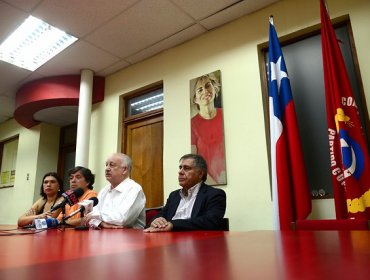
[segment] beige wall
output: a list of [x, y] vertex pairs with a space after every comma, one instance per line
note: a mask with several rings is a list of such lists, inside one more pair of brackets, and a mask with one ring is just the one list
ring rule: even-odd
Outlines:
[[31, 207], [34, 201], [40, 197], [39, 192], [43, 175], [49, 171], [56, 171], [57, 166], [59, 141], [59, 128], [45, 124], [41, 124], [29, 129], [23, 128], [13, 119], [5, 123], [0, 126], [0, 141], [19, 135], [18, 152], [17, 157], [15, 182], [13, 188], [0, 189], [0, 224], [15, 224], [19, 216]]
[[[261, 88], [258, 60], [257, 45], [268, 41], [268, 17], [273, 13], [276, 28], [280, 37], [320, 23], [319, 0], [283, 0], [258, 12], [235, 21], [178, 47], [173, 48], [147, 60], [113, 74], [106, 79], [105, 101], [93, 106], [90, 141], [90, 155], [89, 166], [96, 174], [96, 189], [99, 190], [105, 183], [104, 172], [104, 161], [110, 153], [120, 150], [121, 137], [120, 128], [120, 110], [122, 95], [157, 81], [163, 81], [164, 92], [164, 197], [177, 187], [177, 172], [178, 160], [181, 155], [190, 152], [190, 130], [189, 81], [199, 75], [221, 69], [222, 77], [227, 169], [228, 185], [220, 187], [227, 192], [227, 211], [226, 216], [230, 218], [230, 230], [272, 229], [272, 206], [270, 196], [270, 189]], [[370, 0], [328, 0], [331, 19], [346, 14], [350, 15], [360, 66], [366, 99], [370, 101], [370, 58], [367, 53], [370, 40], [368, 29], [370, 25]], [[312, 217], [319, 218], [323, 217], [334, 218], [333, 200], [315, 201]], [[8, 201], [1, 198], [4, 190], [0, 190], [0, 223], [5, 220], [3, 210], [14, 197], [7, 193]], [[31, 164], [38, 160], [35, 154], [19, 171], [25, 174]], [[38, 142], [29, 135], [30, 142]], [[33, 130], [21, 133], [32, 134]], [[370, 102], [366, 104], [370, 111]]]

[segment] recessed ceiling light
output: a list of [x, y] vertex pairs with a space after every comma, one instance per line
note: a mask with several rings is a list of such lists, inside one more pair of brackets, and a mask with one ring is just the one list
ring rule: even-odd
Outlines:
[[10, 63], [19, 67], [33, 71], [45, 63], [53, 57], [69, 46], [78, 39], [57, 28], [52, 26], [41, 20], [32, 16], [29, 16], [22, 25], [17, 28], [0, 46], [0, 60]]

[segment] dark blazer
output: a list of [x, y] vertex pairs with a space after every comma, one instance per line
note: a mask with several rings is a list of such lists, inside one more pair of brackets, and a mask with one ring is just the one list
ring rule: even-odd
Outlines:
[[222, 221], [226, 208], [226, 194], [222, 189], [218, 189], [202, 183], [194, 203], [190, 219], [180, 219], [172, 220], [172, 218], [175, 214], [180, 202], [181, 198], [178, 190], [171, 192], [167, 200], [166, 204], [156, 216], [155, 218], [159, 217], [163, 217], [172, 223], [174, 231], [197, 230], [225, 230]]

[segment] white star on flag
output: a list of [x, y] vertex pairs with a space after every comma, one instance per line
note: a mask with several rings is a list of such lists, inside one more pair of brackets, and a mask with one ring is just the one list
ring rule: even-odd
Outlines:
[[270, 62], [271, 66], [271, 82], [277, 79], [278, 89], [280, 89], [281, 80], [284, 78], [288, 78], [288, 77], [287, 73], [281, 70], [281, 61], [282, 57], [280, 56], [276, 64], [272, 62]]

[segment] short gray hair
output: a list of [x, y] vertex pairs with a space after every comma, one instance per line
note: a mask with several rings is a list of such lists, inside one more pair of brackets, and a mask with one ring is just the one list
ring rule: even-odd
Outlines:
[[185, 154], [187, 155], [183, 155], [180, 159], [180, 161], [186, 159], [193, 159], [195, 164], [195, 167], [201, 169], [203, 172], [202, 182], [204, 182], [207, 180], [207, 176], [208, 170], [207, 164], [205, 160], [201, 155], [195, 154]]
[[118, 156], [120, 158], [122, 167], [125, 166], [127, 166], [129, 174], [130, 173], [131, 173], [132, 166], [132, 162], [131, 158], [127, 155], [122, 153], [115, 153], [114, 155]]

